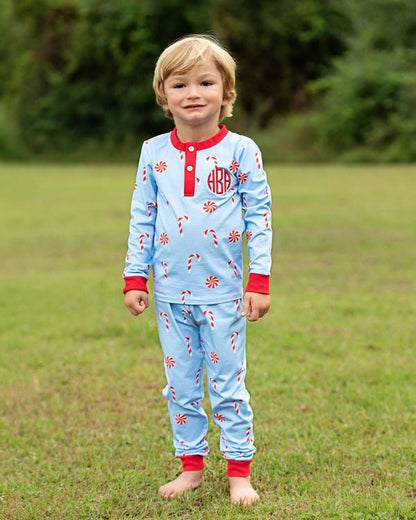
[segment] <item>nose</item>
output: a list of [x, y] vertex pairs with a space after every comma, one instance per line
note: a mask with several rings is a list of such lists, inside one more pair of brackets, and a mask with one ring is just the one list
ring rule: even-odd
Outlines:
[[190, 84], [192, 85], [189, 85], [188, 93], [188, 97], [191, 98], [196, 98], [200, 97], [198, 85], [194, 84]]

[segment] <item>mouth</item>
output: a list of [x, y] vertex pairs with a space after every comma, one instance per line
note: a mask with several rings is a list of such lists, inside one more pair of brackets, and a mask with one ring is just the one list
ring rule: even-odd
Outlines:
[[188, 105], [183, 108], [188, 109], [195, 109], [202, 108], [205, 106], [201, 104], [191, 104], [193, 105]]

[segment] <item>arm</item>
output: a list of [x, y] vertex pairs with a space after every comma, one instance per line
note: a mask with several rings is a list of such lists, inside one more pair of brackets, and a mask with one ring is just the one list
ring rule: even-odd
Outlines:
[[253, 141], [249, 140], [241, 154], [239, 163], [241, 172], [247, 173], [247, 180], [240, 184], [239, 190], [243, 203], [244, 217], [247, 239], [247, 246], [249, 261], [249, 277], [244, 298], [242, 315], [247, 317], [248, 321], [255, 321], [265, 315], [270, 307], [270, 280], [272, 235], [271, 220], [271, 197], [266, 175], [262, 165], [261, 153]]
[[147, 282], [150, 267], [152, 262], [153, 246], [157, 208], [156, 202], [157, 198], [157, 189], [152, 174], [152, 164], [149, 156], [148, 145], [144, 144], [142, 148], [137, 170], [136, 182], [131, 205], [131, 216], [129, 229], [128, 250], [126, 257], [125, 269], [123, 274], [125, 283], [123, 291], [125, 295], [125, 304], [134, 315], [140, 314], [148, 307]]

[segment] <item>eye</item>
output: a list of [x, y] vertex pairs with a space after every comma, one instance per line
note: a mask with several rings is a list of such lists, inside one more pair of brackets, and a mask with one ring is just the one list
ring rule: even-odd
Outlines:
[[185, 86], [185, 84], [183, 83], [175, 83], [173, 86], [173, 88], [177, 89], [178, 88], [184, 88]]
[[211, 81], [205, 80], [207, 81], [203, 81], [202, 84], [201, 82], [202, 86], [209, 86], [213, 85], [213, 82]]

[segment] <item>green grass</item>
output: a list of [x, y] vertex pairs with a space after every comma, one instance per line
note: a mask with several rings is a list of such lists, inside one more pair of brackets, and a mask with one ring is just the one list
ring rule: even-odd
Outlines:
[[157, 487], [180, 471], [172, 449], [165, 402], [160, 393], [165, 383], [153, 309], [134, 319], [123, 306], [121, 275], [126, 247], [130, 195], [134, 180], [134, 166], [48, 165], [1, 165], [0, 286], [0, 516], [1, 520], [144, 519], [411, 519], [416, 518], [415, 440], [416, 392], [415, 344], [416, 328], [416, 167], [275, 166], [267, 168], [274, 195], [275, 242], [272, 309], [265, 319], [249, 326], [248, 383], [255, 415], [257, 452], [252, 477], [264, 501], [248, 509], [229, 505], [224, 463], [218, 449], [218, 431], [211, 421], [209, 437], [211, 448], [204, 486], [180, 500], [165, 502], [157, 496]]

